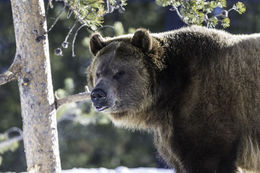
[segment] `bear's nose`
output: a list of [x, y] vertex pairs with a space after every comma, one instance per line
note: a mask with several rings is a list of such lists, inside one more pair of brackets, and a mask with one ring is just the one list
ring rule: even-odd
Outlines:
[[92, 102], [96, 103], [97, 102], [101, 102], [106, 100], [106, 92], [101, 89], [97, 88], [98, 89], [94, 89], [91, 93], [91, 98]]

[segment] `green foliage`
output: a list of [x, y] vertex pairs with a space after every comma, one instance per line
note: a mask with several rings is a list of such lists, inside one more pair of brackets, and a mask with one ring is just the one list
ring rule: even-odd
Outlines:
[[103, 22], [103, 17], [105, 13], [104, 4], [103, 5], [104, 1], [102, 0], [64, 0], [65, 3], [70, 9], [74, 14], [79, 21], [83, 24], [87, 24], [86, 25], [93, 30], [96, 30], [96, 27], [100, 27]]
[[[240, 15], [246, 11], [245, 5], [241, 2], [237, 2], [231, 9], [227, 10], [225, 10], [226, 6], [227, 8], [226, 0], [217, 0], [213, 1], [199, 0], [191, 0], [187, 1], [179, 0], [156, 0], [157, 4], [164, 7], [165, 6], [172, 6], [171, 10], [176, 11], [179, 16], [182, 20], [182, 21], [188, 25], [205, 25], [208, 27], [216, 27], [219, 23], [223, 26], [222, 27], [226, 28], [230, 26], [230, 20], [228, 16], [228, 13], [233, 10], [237, 11]], [[222, 13], [220, 14], [215, 14], [214, 11], [217, 7], [223, 9]]]
[[105, 9], [105, 7], [104, 0], [64, 0], [65, 3], [73, 13], [76, 16], [77, 20], [86, 25], [88, 28], [92, 30], [96, 30], [98, 27], [102, 26], [104, 16], [106, 13], [110, 13], [114, 11], [114, 9], [119, 9], [124, 10], [123, 6], [127, 5], [126, 4], [126, 0], [108, 0], [107, 3], [107, 9]]
[[119, 5], [126, 6], [127, 5], [126, 0], [121, 0], [123, 1], [120, 0], [120, 4], [118, 0], [108, 0], [109, 3], [113, 6]]
[[221, 22], [221, 25], [224, 27], [222, 28], [226, 28], [230, 26], [230, 19], [228, 18], [224, 18]]
[[236, 2], [238, 3], [234, 4], [233, 9], [237, 11], [239, 14], [243, 14], [246, 10], [246, 9], [245, 5], [241, 2]]
[[156, 3], [161, 6], [165, 7], [171, 5], [171, 3], [174, 3], [168, 0], [156, 0]]

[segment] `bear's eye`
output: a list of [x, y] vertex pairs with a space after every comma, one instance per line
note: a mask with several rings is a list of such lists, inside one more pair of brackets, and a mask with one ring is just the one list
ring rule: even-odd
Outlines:
[[121, 78], [125, 73], [124, 71], [120, 71], [116, 73], [113, 77], [113, 79], [116, 79], [117, 80]]

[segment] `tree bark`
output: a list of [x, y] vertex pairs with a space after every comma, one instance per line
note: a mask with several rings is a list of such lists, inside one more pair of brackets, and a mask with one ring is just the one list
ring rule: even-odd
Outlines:
[[48, 42], [46, 19], [43, 0], [11, 0], [12, 9], [15, 32], [16, 40], [16, 55], [21, 57], [21, 69], [18, 75], [18, 82], [20, 94], [23, 123], [23, 133], [25, 150], [26, 154], [27, 168], [27, 172], [52, 173], [61, 172], [59, 153], [57, 129], [56, 116], [56, 108], [55, 108], [50, 66]]

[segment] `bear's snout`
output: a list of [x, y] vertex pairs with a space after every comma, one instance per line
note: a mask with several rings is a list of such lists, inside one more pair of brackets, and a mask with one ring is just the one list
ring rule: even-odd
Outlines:
[[94, 89], [91, 93], [91, 99], [95, 107], [98, 111], [101, 111], [107, 108], [108, 108], [107, 103], [107, 93], [103, 90], [99, 88]]

